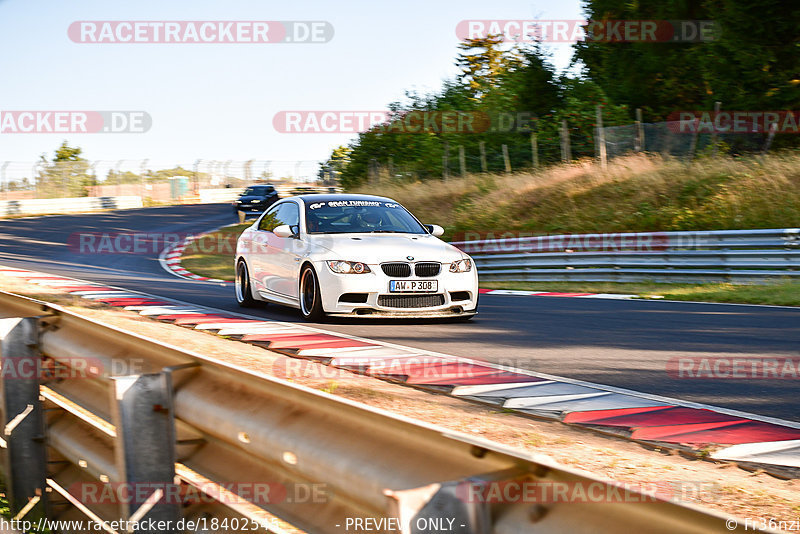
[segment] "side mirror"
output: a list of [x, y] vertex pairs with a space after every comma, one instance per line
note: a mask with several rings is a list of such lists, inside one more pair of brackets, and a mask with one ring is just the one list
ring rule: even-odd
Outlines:
[[289, 238], [294, 237], [294, 233], [289, 225], [279, 225], [272, 230], [273, 234], [281, 238]]
[[436, 237], [440, 237], [444, 234], [444, 230], [441, 226], [430, 224], [426, 224], [425, 227], [428, 231], [431, 234]]

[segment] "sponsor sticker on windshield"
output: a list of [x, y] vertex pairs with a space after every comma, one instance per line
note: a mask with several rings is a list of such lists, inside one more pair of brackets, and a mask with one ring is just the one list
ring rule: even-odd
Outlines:
[[313, 210], [325, 207], [337, 208], [340, 207], [377, 207], [384, 206], [390, 208], [399, 208], [400, 204], [389, 202], [359, 200], [339, 200], [337, 201], [331, 201], [317, 202], [309, 204], [309, 209]]

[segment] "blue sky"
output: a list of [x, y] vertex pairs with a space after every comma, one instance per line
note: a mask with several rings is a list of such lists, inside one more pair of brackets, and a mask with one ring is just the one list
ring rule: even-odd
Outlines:
[[[457, 53], [456, 23], [466, 19], [581, 19], [579, 0], [558, 2], [446, 0], [407, 0], [402, 2], [297, 0], [289, 2], [231, 0], [212, 2], [178, 0], [169, 2], [144, 0], [135, 2], [0, 0], [0, 110], [144, 110], [152, 116], [152, 129], [142, 134], [0, 134], [0, 161], [33, 161], [43, 152], [50, 154], [64, 138], [83, 148], [86, 157], [93, 160], [148, 159], [166, 164], [191, 162], [199, 158], [223, 160], [323, 160], [332, 148], [353, 138], [346, 134], [284, 134], [273, 131], [272, 118], [280, 110], [383, 110], [390, 101], [401, 99], [405, 90], [431, 91], [457, 72], [453, 59]], [[70, 23], [82, 20], [278, 20], [327, 20], [335, 27], [335, 37], [327, 44], [81, 44], [72, 42], [66, 33]], [[561, 69], [567, 65], [570, 53], [569, 45], [553, 45], [554, 61]]]

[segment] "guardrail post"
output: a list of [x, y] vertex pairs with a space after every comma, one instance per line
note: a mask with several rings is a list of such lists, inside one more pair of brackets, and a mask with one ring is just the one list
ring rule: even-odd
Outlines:
[[486, 486], [492, 483], [498, 484], [498, 480], [491, 480], [496, 476], [510, 476], [512, 471], [486, 474], [489, 478], [478, 477], [455, 481], [449, 481], [418, 488], [396, 491], [384, 490], [388, 506], [388, 517], [396, 517], [399, 523], [397, 530], [403, 534], [424, 534], [432, 532], [457, 532], [465, 534], [488, 534], [493, 531], [493, 516], [489, 500], [485, 498]]
[[38, 348], [38, 319], [34, 317], [0, 319], [0, 355], [2, 396], [3, 432], [1, 444], [7, 449], [3, 455], [3, 472], [6, 478], [6, 489], [13, 515], [28, 518], [46, 517], [46, 471], [47, 467], [44, 420], [39, 388], [40, 382], [41, 357]]
[[[166, 532], [176, 532], [177, 522], [180, 518], [180, 505], [175, 485], [175, 433], [172, 401], [171, 382], [166, 372], [137, 375], [112, 377], [112, 420], [117, 432], [115, 451], [117, 464], [129, 496], [122, 505], [124, 517], [131, 521], [137, 520], [146, 522], [139, 525], [138, 531]], [[147, 522], [151, 518], [154, 522], [169, 521], [172, 527], [168, 529], [149, 529]]]

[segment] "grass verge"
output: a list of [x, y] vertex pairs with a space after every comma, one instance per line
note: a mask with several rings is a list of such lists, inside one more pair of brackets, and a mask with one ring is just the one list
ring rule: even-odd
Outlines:
[[237, 224], [221, 228], [204, 236], [200, 239], [191, 242], [186, 248], [182, 257], [181, 265], [191, 272], [203, 276], [224, 280], [233, 281], [235, 276], [233, 263], [236, 247], [236, 242], [239, 236], [252, 222]]
[[783, 281], [761, 285], [740, 285], [724, 283], [691, 285], [687, 284], [627, 283], [599, 282], [482, 282], [480, 287], [494, 289], [509, 289], [535, 291], [551, 291], [601, 293], [634, 294], [644, 298], [653, 298], [653, 296], [661, 296], [669, 300], [772, 305], [791, 306], [800, 306], [800, 281]]

